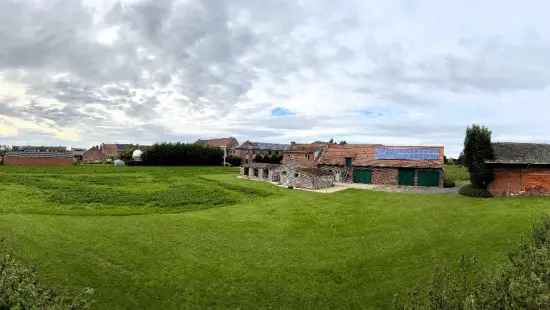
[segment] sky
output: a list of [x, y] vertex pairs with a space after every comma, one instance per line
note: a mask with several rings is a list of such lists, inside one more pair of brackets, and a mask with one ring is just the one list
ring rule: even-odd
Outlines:
[[193, 142], [198, 138], [234, 136], [242, 142], [246, 140], [283, 143], [336, 139], [354, 143], [376, 143], [406, 145], [444, 145], [449, 156], [455, 156], [461, 151], [466, 127], [474, 123], [488, 126], [493, 132], [493, 141], [550, 142], [550, 1], [476, 0], [452, 1], [430, 0], [345, 0], [229, 0], [1, 0], [0, 8], [0, 145], [61, 145], [87, 147], [101, 143]]

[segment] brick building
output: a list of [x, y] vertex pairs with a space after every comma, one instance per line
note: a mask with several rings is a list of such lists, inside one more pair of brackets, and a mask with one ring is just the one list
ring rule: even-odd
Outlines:
[[121, 154], [128, 148], [135, 147], [131, 144], [100, 144], [102, 145], [95, 146], [83, 153], [82, 157], [82, 161], [86, 163], [96, 163], [115, 160], [120, 158]]
[[327, 170], [333, 173], [337, 182], [390, 185], [419, 186], [426, 186], [443, 187], [444, 148], [440, 146], [435, 147], [429, 146], [391, 146], [371, 144], [347, 144], [343, 145], [329, 144], [322, 154], [319, 163], [320, 169]]
[[195, 144], [198, 144], [207, 146], [211, 147], [215, 147], [227, 150], [227, 155], [231, 155], [229, 156], [235, 155], [235, 150], [239, 145], [238, 141], [237, 139], [233, 137], [228, 137], [230, 138], [226, 138], [206, 139], [204, 140], [200, 139], [195, 142]]
[[494, 159], [486, 162], [493, 168], [494, 174], [494, 180], [489, 186], [489, 191], [495, 196], [536, 195], [550, 195], [550, 144], [516, 143], [493, 143]]
[[[283, 161], [280, 166], [269, 167], [268, 175], [278, 175], [276, 178], [278, 183], [286, 186], [313, 189], [320, 189], [330, 187], [337, 183], [354, 183], [392, 185], [443, 187], [444, 147], [410, 146], [390, 146], [370, 144], [347, 144], [341, 145], [335, 144], [315, 143], [313, 144], [293, 144], [284, 152]], [[254, 172], [256, 163], [245, 163], [240, 173], [246, 176], [255, 178], [264, 179], [263, 174]]]
[[257, 155], [267, 156], [265, 155], [274, 156], [272, 155], [282, 156], [285, 151], [289, 149], [289, 145], [285, 144], [281, 144], [267, 143], [246, 141], [235, 149], [234, 155], [241, 158], [244, 163], [252, 163]]
[[3, 162], [4, 165], [19, 166], [71, 166], [74, 162], [73, 153], [65, 151], [66, 152], [40, 152], [36, 151], [30, 152], [19, 152], [9, 152], [5, 154]]

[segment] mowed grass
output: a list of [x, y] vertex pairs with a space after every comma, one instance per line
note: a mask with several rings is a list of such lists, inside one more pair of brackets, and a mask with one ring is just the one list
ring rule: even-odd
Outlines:
[[265, 183], [236, 179], [237, 170], [228, 168], [159, 168], [125, 167], [18, 168], [0, 167], [0, 236], [21, 261], [37, 266], [40, 275], [48, 285], [70, 290], [91, 287], [96, 290], [95, 307], [99, 309], [177, 309], [230, 308], [252, 309], [271, 308], [284, 309], [389, 308], [395, 293], [401, 293], [428, 279], [436, 264], [454, 264], [463, 255], [476, 255], [488, 269], [496, 269], [540, 216], [550, 210], [550, 200], [543, 198], [476, 199], [452, 195], [418, 195], [349, 190], [333, 194], [322, 194], [282, 189]]

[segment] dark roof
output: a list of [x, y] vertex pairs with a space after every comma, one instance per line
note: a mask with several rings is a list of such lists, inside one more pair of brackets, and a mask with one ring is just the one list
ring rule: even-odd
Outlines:
[[494, 160], [488, 160], [487, 163], [500, 164], [550, 164], [550, 144], [522, 143], [513, 143], [508, 142], [504, 143], [492, 143], [494, 154]]
[[258, 150], [275, 151], [284, 151], [288, 149], [290, 145], [284, 144], [265, 143], [259, 142], [255, 142], [247, 141], [240, 146], [236, 149]]

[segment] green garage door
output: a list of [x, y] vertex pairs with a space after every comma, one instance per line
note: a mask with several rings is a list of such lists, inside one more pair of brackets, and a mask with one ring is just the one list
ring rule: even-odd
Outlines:
[[353, 179], [354, 183], [371, 184], [372, 177], [372, 173], [371, 170], [365, 169], [354, 169], [353, 174]]
[[399, 185], [413, 186], [414, 184], [414, 169], [399, 169], [399, 179], [398, 181]]
[[440, 172], [436, 170], [418, 170], [418, 185], [420, 186], [435, 187], [439, 186]]

